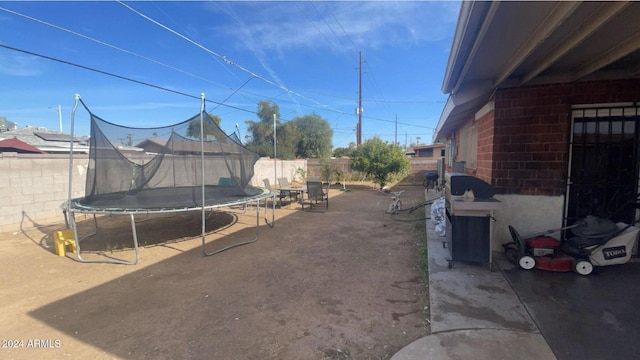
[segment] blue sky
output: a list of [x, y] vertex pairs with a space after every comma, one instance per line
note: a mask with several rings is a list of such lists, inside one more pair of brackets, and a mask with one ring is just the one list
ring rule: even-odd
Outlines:
[[[460, 5], [457, 1], [389, 1], [310, 1], [150, 2], [144, 1], [122, 2], [56, 2], [0, 2], [0, 115], [22, 127], [29, 125], [59, 130], [58, 105], [62, 107], [63, 131], [69, 132], [75, 93], [79, 94], [92, 112], [108, 121], [133, 127], [149, 127], [176, 123], [198, 113], [200, 106], [199, 96], [203, 92], [207, 100], [206, 109], [220, 117], [224, 131], [233, 132], [237, 124], [242, 138], [246, 135], [245, 120], [256, 120], [257, 103], [264, 99], [279, 104], [282, 122], [314, 112], [327, 121], [334, 131], [333, 147], [345, 147], [356, 139], [359, 70], [359, 52], [362, 56], [363, 141], [377, 135], [390, 143], [396, 138], [401, 145], [412, 142], [430, 143], [447, 96], [440, 89]], [[80, 108], [76, 113], [74, 135], [89, 135], [88, 113]], [[63, 63], [27, 53], [38, 54], [67, 62]]]

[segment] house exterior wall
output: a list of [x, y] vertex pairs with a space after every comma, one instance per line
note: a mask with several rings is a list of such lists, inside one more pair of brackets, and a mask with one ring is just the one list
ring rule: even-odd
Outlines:
[[500, 194], [560, 196], [564, 193], [566, 174], [569, 157], [569, 142], [571, 127], [571, 105], [634, 102], [640, 98], [640, 79], [629, 80], [586, 82], [535, 86], [497, 90], [494, 97], [495, 107], [491, 173], [489, 177], [490, 182]]
[[[502, 208], [497, 211], [493, 242], [494, 250], [500, 244], [511, 240], [507, 228], [509, 224], [515, 226], [522, 235], [559, 227], [562, 220], [567, 171], [569, 159], [569, 143], [571, 127], [571, 111], [573, 105], [634, 102], [640, 98], [640, 79], [631, 80], [599, 81], [535, 86], [497, 90], [492, 98], [493, 110], [479, 113], [467, 120], [478, 126], [477, 166], [475, 170], [465, 169], [466, 173], [473, 175], [492, 185], [498, 194], [496, 198], [503, 202]], [[460, 138], [456, 132], [456, 141]]]
[[476, 125], [478, 129], [477, 134], [478, 137], [477, 142], [477, 155], [475, 176], [490, 184], [492, 183], [493, 171], [493, 153], [494, 131], [494, 120], [495, 112], [493, 109], [478, 117]]
[[415, 155], [414, 157], [418, 157], [432, 159], [438, 159], [442, 157], [441, 153], [445, 148], [445, 144], [432, 144], [434, 145], [422, 146], [417, 146], [413, 148]]
[[562, 95], [573, 92], [576, 85], [552, 85], [527, 88], [506, 89], [496, 92], [495, 97], [494, 132], [492, 153], [493, 159], [491, 169], [491, 183], [499, 194], [507, 194], [559, 196], [563, 193], [565, 175], [567, 166], [571, 105], [569, 98]]

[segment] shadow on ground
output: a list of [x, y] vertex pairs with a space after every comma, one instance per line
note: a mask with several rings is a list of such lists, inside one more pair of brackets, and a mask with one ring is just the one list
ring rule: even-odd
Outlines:
[[[154, 359], [158, 358], [247, 359], [350, 358], [357, 359], [388, 358], [405, 345], [428, 333], [428, 325], [425, 315], [428, 294], [416, 266], [419, 243], [415, 238], [413, 224], [394, 221], [384, 212], [390, 199], [364, 187], [350, 185], [348, 193], [332, 190], [330, 211], [322, 213], [299, 211], [296, 203], [278, 211], [275, 228], [269, 229], [260, 218], [260, 238], [258, 242], [210, 257], [203, 257], [197, 240], [176, 243], [177, 255], [171, 248], [154, 247], [141, 250], [141, 264], [133, 268], [120, 265], [65, 263], [63, 269], [73, 270], [65, 277], [43, 278], [45, 282], [70, 283], [69, 289], [83, 289], [28, 310], [30, 317], [64, 334], [63, 344], [78, 341], [89, 346], [66, 347], [64, 355], [73, 357]], [[207, 236], [208, 245], [215, 245], [220, 240], [233, 242], [253, 237], [255, 233], [255, 212], [249, 210], [246, 215], [238, 215], [233, 227], [223, 227], [218, 233]], [[151, 233], [150, 241], [160, 243], [169, 238], [188, 236], [185, 228], [193, 226], [189, 220], [158, 219], [142, 226]], [[420, 186], [406, 186], [407, 205], [422, 202], [424, 189]], [[95, 273], [120, 274], [111, 280], [97, 283], [93, 281]], [[166, 224], [157, 232], [158, 222]], [[126, 222], [119, 227], [130, 230]]]

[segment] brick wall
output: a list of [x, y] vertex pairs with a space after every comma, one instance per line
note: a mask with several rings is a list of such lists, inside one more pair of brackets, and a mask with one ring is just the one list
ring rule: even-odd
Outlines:
[[[560, 84], [497, 90], [494, 96], [495, 108], [493, 119], [487, 116], [478, 122], [485, 130], [479, 130], [478, 141], [479, 151], [478, 160], [483, 162], [482, 169], [477, 175], [494, 186], [498, 193], [508, 194], [560, 196], [564, 191], [568, 156], [571, 119], [571, 106], [578, 104], [592, 104], [630, 102], [640, 99], [640, 80], [634, 80], [607, 81]], [[491, 169], [487, 169], [487, 163], [492, 163]], [[493, 127], [493, 135], [488, 129]]]
[[483, 180], [488, 183], [491, 183], [491, 179], [493, 175], [493, 154], [494, 132], [494, 111], [491, 111], [481, 117], [476, 121], [478, 139], [477, 140], [477, 154], [475, 176]]

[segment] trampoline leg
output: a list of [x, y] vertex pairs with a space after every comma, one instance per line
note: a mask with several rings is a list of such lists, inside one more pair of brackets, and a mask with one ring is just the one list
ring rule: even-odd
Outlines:
[[[271, 228], [273, 228], [275, 220], [275, 202], [276, 198], [274, 193], [272, 212], [272, 218], [270, 222], [267, 215], [267, 201], [265, 198], [265, 215], [264, 219], [266, 224]], [[257, 202], [257, 206], [259, 207], [260, 201], [259, 199]]]
[[[130, 213], [132, 228], [134, 245], [135, 255], [135, 261], [129, 261], [118, 259], [113, 258], [95, 259], [86, 259], [82, 258], [81, 254], [81, 250], [80, 246], [81, 242], [78, 236], [76, 223], [75, 218], [75, 214], [71, 211], [69, 215], [71, 227], [73, 228], [76, 245], [76, 257], [77, 261], [85, 263], [109, 263], [129, 265], [134, 265], [138, 263], [139, 259], [139, 253], [134, 215]], [[94, 223], [95, 229], [94, 233], [88, 235], [83, 238], [84, 239], [97, 233], [97, 221], [95, 213], [94, 216]]]
[[251, 240], [246, 241], [239, 243], [227, 246], [223, 248], [216, 250], [212, 252], [207, 252], [205, 248], [205, 237], [203, 233], [202, 238], [202, 251], [205, 256], [211, 256], [236, 247], [253, 243], [257, 241], [259, 237], [260, 213], [259, 199], [256, 207], [256, 233], [255, 237]]
[[136, 226], [134, 217], [133, 212], [131, 215], [130, 213], [132, 230], [134, 244], [135, 256], [135, 262], [131, 263], [131, 265], [136, 264], [139, 260], [139, 251], [137, 235]]

